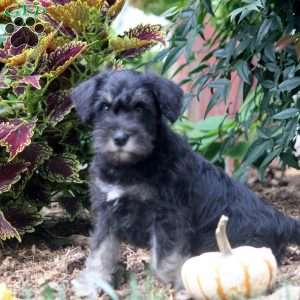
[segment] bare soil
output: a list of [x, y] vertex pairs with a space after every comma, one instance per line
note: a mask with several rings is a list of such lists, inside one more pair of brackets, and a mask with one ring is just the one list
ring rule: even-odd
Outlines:
[[[65, 294], [67, 299], [77, 299], [72, 293], [70, 286], [70, 281], [77, 276], [84, 263], [85, 258], [88, 253], [87, 225], [82, 226], [81, 235], [76, 234], [70, 230], [65, 230], [72, 227], [72, 223], [61, 223], [61, 210], [55, 206], [51, 211], [50, 225], [35, 233], [24, 237], [22, 244], [11, 243], [0, 250], [0, 282], [5, 282], [12, 290], [18, 299], [47, 299], [47, 293], [54, 291], [59, 295]], [[147, 251], [135, 248], [127, 245], [122, 245], [122, 261], [119, 267], [115, 287], [121, 299], [127, 298], [131, 285], [136, 283], [142, 292], [146, 290], [153, 294], [160, 295], [159, 299], [174, 299], [173, 292], [170, 288], [161, 284], [150, 275], [149, 268], [149, 255]], [[279, 209], [289, 215], [300, 218], [300, 172], [289, 170], [283, 177], [278, 179], [279, 174], [272, 175], [268, 184], [261, 184], [252, 176], [249, 183], [252, 189], [272, 203]], [[292, 245], [289, 247], [278, 277], [278, 284], [288, 282], [300, 285], [300, 248]], [[108, 299], [107, 296], [102, 296], [98, 299]], [[143, 296], [139, 299], [150, 299], [149, 297]], [[78, 227], [73, 230], [78, 233]], [[65, 236], [64, 232], [68, 232], [68, 236]]]

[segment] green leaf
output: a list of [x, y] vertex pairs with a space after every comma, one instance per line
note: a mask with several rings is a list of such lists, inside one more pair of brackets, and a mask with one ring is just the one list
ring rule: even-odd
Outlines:
[[249, 166], [250, 166], [268, 150], [272, 148], [273, 144], [274, 143], [270, 140], [264, 141], [260, 140], [256, 140], [251, 146], [249, 149], [245, 160], [240, 167], [234, 174], [234, 177], [238, 179], [242, 176]]
[[264, 54], [267, 59], [272, 62], [275, 62], [276, 60], [274, 48], [275, 47], [271, 44], [267, 45], [264, 49]]
[[183, 85], [187, 83], [192, 81], [192, 78], [188, 77], [186, 78], [185, 78], [178, 83], [179, 85]]
[[277, 149], [269, 153], [263, 161], [260, 166], [259, 169], [260, 178], [262, 179], [264, 175], [265, 171], [268, 166], [274, 159], [280, 155], [282, 149], [278, 148]]
[[206, 64], [200, 64], [200, 65], [192, 69], [189, 73], [190, 76], [196, 73], [198, 73], [207, 68], [208, 68], [208, 65]]
[[224, 153], [224, 155], [228, 156], [235, 159], [241, 159], [246, 153], [249, 147], [249, 144], [246, 142], [240, 142], [231, 147], [225, 148]]
[[228, 129], [229, 128], [234, 124], [234, 121], [231, 119], [226, 118], [223, 116], [210, 116], [205, 119], [201, 120], [194, 125], [194, 128], [205, 132], [213, 132], [216, 134], [217, 134], [220, 127]]
[[177, 47], [172, 49], [171, 49], [168, 54], [163, 65], [161, 73], [164, 74], [170, 67], [172, 65], [176, 62], [179, 57], [181, 53], [182, 49], [181, 47]]
[[284, 110], [279, 113], [278, 113], [273, 116], [273, 119], [279, 120], [283, 120], [292, 118], [296, 117], [299, 113], [299, 110], [296, 108], [289, 108]]
[[271, 140], [268, 140], [264, 141], [258, 141], [253, 148], [253, 144], [250, 150], [249, 148], [249, 152], [246, 159], [244, 163], [245, 164], [249, 166], [250, 165], [253, 163], [264, 154], [267, 150], [271, 149], [272, 143], [272, 141]]
[[270, 19], [265, 19], [261, 25], [258, 31], [257, 36], [257, 44], [260, 44], [265, 36], [267, 35], [270, 29], [272, 22], [272, 20]]
[[295, 78], [288, 79], [284, 81], [279, 84], [279, 90], [283, 92], [284, 91], [290, 91], [294, 89], [300, 85], [300, 77], [293, 77]]
[[205, 0], [204, 1], [203, 0], [204, 6], [206, 10], [209, 14], [214, 15], [214, 13], [212, 7], [211, 0]]
[[236, 66], [236, 68], [240, 78], [245, 82], [249, 84], [250, 84], [250, 69], [249, 71], [248, 65], [246, 61], [239, 61]]
[[275, 83], [273, 81], [269, 80], [264, 80], [261, 84], [264, 88], [271, 89], [275, 87]]
[[225, 102], [229, 91], [230, 86], [230, 82], [228, 79], [222, 78], [223, 79], [218, 79], [214, 81], [209, 83], [208, 86], [215, 89], [215, 94], [216, 94], [220, 97], [221, 97]]
[[299, 167], [298, 160], [291, 154], [293, 153], [284, 152], [286, 153], [281, 153], [280, 155], [280, 159], [287, 165], [294, 168], [299, 169]]
[[196, 92], [198, 98], [201, 91], [202, 91], [207, 82], [208, 82], [209, 78], [207, 75], [206, 75], [199, 77], [195, 82], [192, 87], [193, 89], [197, 87], [197, 91]]
[[222, 100], [220, 97], [221, 96], [217, 93], [214, 93], [210, 99], [210, 100], [207, 106], [204, 117], [206, 118], [208, 114], [211, 110], [218, 102]]
[[190, 64], [189, 63], [185, 63], [180, 65], [179, 65], [174, 72], [171, 77], [172, 78], [173, 78], [186, 67]]

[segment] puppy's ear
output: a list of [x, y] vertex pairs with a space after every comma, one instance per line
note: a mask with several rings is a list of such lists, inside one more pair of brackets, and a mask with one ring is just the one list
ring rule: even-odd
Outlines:
[[71, 90], [70, 96], [77, 112], [82, 121], [87, 122], [91, 120], [93, 116], [94, 105], [97, 100], [95, 97], [95, 93], [99, 90], [104, 83], [106, 79], [110, 76], [111, 71], [105, 71], [107, 72], [102, 72], [95, 75], [89, 79], [82, 82], [76, 87]]
[[145, 74], [146, 78], [146, 83], [150, 87], [158, 102], [162, 113], [167, 119], [173, 123], [179, 116], [181, 112], [182, 108], [183, 100], [182, 101], [183, 95], [183, 91], [178, 85], [171, 81], [158, 76], [153, 74]]

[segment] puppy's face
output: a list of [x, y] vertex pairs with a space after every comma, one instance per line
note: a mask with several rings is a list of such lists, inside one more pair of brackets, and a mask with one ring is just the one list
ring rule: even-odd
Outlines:
[[159, 125], [163, 118], [166, 118], [173, 123], [180, 114], [181, 106], [182, 91], [177, 85], [170, 81], [152, 74], [145, 74], [126, 70], [101, 73], [82, 83], [72, 91], [71, 96], [76, 109], [82, 120], [94, 124], [93, 137], [95, 151], [108, 161], [116, 165], [125, 164], [134, 164], [148, 157], [153, 151], [158, 135]]
[[93, 134], [94, 146], [96, 153], [101, 153], [104, 158], [115, 164], [130, 163], [135, 163], [147, 157], [153, 150], [157, 132], [159, 117], [159, 112], [153, 94], [143, 86], [133, 87], [125, 84], [118, 87], [114, 84], [116, 89], [112, 90], [110, 84], [96, 93], [97, 100], [94, 110], [94, 129]]

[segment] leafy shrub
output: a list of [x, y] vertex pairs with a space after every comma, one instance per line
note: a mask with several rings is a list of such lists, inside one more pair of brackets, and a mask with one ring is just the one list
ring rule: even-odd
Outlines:
[[122, 67], [122, 61], [135, 56], [158, 42], [163, 42], [159, 26], [139, 26], [120, 36], [113, 36], [110, 27], [111, 23], [123, 6], [125, 0], [77, 0], [47, 0], [19, 2], [9, 0], [0, 2], [0, 34], [2, 38], [2, 46], [0, 50], [0, 121], [0, 159], [0, 241], [14, 237], [20, 240], [20, 234], [30, 231], [43, 220], [38, 211], [53, 199], [58, 199], [73, 218], [81, 206], [87, 204], [86, 191], [87, 162], [90, 158], [90, 140], [87, 127], [80, 123], [72, 109], [69, 91], [76, 83], [89, 77], [98, 70], [107, 66]]
[[[192, 97], [200, 99], [201, 91], [205, 88], [211, 88], [212, 94], [207, 109], [206, 114], [216, 105], [222, 101], [226, 103], [231, 86], [231, 79], [233, 72], [237, 72], [242, 82], [242, 89], [243, 111], [236, 114], [233, 127], [223, 135], [224, 130], [220, 130], [220, 137], [226, 146], [218, 149], [218, 155], [222, 156], [226, 148], [234, 146], [242, 140], [246, 140], [250, 142], [250, 146], [243, 158], [243, 162], [235, 173], [237, 177], [244, 173], [251, 164], [255, 163], [262, 177], [267, 167], [275, 159], [279, 157], [283, 167], [291, 166], [299, 169], [298, 159], [294, 156], [292, 144], [299, 121], [300, 100], [299, 96], [300, 84], [300, 69], [299, 65], [300, 49], [299, 1], [294, 0], [278, 1], [250, 0], [239, 1], [202, 0], [204, 1], [190, 1], [186, 8], [179, 11], [173, 18], [177, 24], [168, 49], [163, 50], [153, 61], [164, 59], [163, 72], [170, 71], [175, 62], [181, 54], [185, 55], [190, 71], [188, 76], [183, 83], [190, 83], [192, 87], [191, 94], [186, 96], [188, 102]], [[214, 27], [214, 34], [204, 41], [203, 45], [208, 49], [206, 55], [201, 59], [191, 50], [196, 38], [203, 35], [203, 29], [208, 22]], [[174, 74], [180, 71], [183, 65], [176, 70], [172, 70]], [[252, 137], [249, 141], [249, 133]]]

